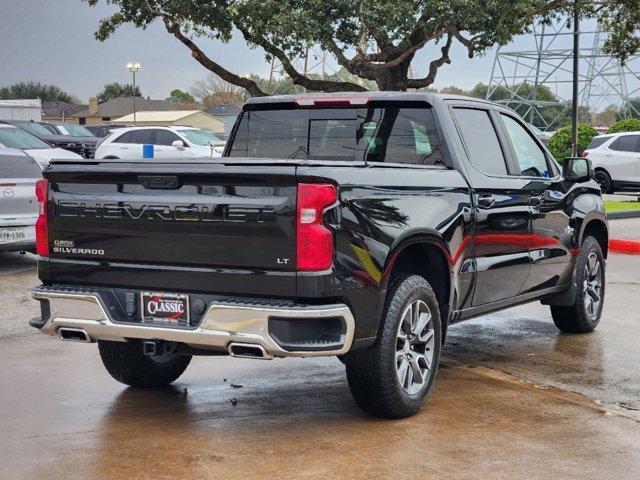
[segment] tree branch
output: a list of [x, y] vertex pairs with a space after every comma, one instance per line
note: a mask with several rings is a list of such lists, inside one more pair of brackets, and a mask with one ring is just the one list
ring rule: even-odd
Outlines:
[[285, 52], [272, 44], [263, 37], [258, 35], [253, 34], [240, 25], [235, 25], [243, 35], [246, 41], [253, 44], [261, 47], [269, 54], [277, 58], [281, 62], [283, 69], [292, 80], [295, 85], [299, 85], [309, 90], [330, 92], [351, 91], [367, 91], [367, 89], [355, 83], [349, 82], [339, 82], [326, 80], [312, 79], [299, 72], [293, 65]]
[[451, 63], [449, 56], [449, 52], [452, 42], [453, 37], [450, 32], [447, 36], [447, 40], [445, 44], [441, 49], [441, 57], [430, 62], [428, 75], [426, 77], [419, 79], [409, 79], [407, 83], [407, 88], [422, 88], [432, 84], [435, 80], [439, 68], [445, 64]]

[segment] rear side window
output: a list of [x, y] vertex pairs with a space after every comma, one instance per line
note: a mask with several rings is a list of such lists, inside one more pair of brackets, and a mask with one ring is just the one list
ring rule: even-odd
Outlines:
[[620, 137], [611, 144], [609, 148], [612, 150], [627, 152], [639, 152], [640, 150], [638, 143], [640, 136], [638, 135], [625, 135]]
[[37, 163], [32, 159], [26, 156], [4, 155], [0, 155], [0, 178], [37, 178], [41, 177], [41, 170]]
[[438, 139], [432, 112], [428, 106], [413, 107], [381, 103], [368, 108], [280, 109], [245, 111], [236, 130], [229, 156], [242, 157], [289, 158], [344, 161], [365, 160], [371, 162], [385, 162], [433, 165], [442, 163]]
[[460, 108], [453, 108], [454, 114], [469, 159], [472, 164], [483, 173], [491, 175], [507, 175], [507, 170], [505, 157], [492, 121], [489, 115], [488, 111], [476, 109]]
[[590, 149], [594, 149], [600, 146], [610, 139], [610, 137], [594, 137], [588, 145], [586, 149], [588, 150]]
[[431, 110], [427, 108], [404, 108], [391, 106], [371, 109], [367, 111], [367, 116], [361, 126], [360, 140], [358, 144], [367, 161], [403, 163], [429, 165], [434, 165], [442, 163], [435, 124]]

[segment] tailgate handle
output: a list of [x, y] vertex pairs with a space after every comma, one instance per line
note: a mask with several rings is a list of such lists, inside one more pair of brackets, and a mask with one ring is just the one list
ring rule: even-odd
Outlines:
[[143, 185], [144, 188], [149, 189], [174, 190], [180, 188], [180, 184], [179, 180], [177, 176], [146, 175], [139, 175], [138, 178], [139, 183]]

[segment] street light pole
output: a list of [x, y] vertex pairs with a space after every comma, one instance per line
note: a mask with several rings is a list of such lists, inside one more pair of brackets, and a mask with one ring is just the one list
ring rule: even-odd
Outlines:
[[127, 69], [132, 72], [133, 80], [133, 121], [134, 127], [136, 124], [136, 72], [141, 68], [141, 64], [138, 62], [129, 62], [127, 65]]
[[579, 111], [578, 106], [579, 82], [579, 45], [580, 29], [579, 6], [579, 0], [574, 0], [573, 37], [573, 80], [572, 103], [572, 144], [571, 153], [572, 157], [577, 157], [578, 153], [578, 115]]

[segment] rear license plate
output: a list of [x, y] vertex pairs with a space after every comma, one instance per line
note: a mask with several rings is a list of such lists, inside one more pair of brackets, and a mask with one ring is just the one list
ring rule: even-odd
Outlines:
[[6, 227], [4, 228], [0, 228], [0, 244], [14, 243], [16, 242], [25, 241], [27, 238], [27, 233], [25, 227]]
[[185, 326], [189, 326], [189, 295], [181, 294], [155, 293], [151, 292], [142, 292], [141, 296], [142, 308], [142, 322], [163, 323]]

